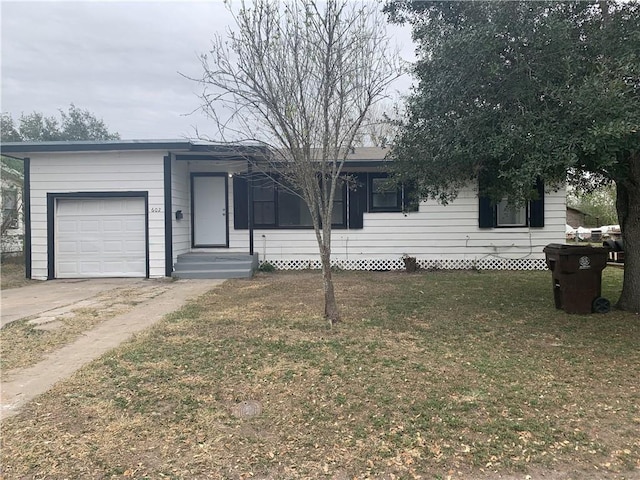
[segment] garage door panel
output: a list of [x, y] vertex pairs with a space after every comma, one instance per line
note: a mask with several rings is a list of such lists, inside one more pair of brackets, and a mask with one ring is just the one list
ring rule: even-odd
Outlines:
[[105, 219], [102, 223], [102, 226], [105, 233], [114, 232], [120, 234], [124, 229], [125, 223], [120, 219], [109, 219], [109, 217], [105, 217]]
[[135, 206], [129, 203], [125, 203], [125, 204], [122, 208], [122, 212], [126, 214], [135, 215], [137, 215], [139, 213]]
[[92, 241], [90, 240], [83, 240], [79, 242], [80, 248], [78, 253], [81, 255], [84, 254], [97, 254], [101, 253], [100, 242], [97, 240]]
[[73, 221], [65, 220], [62, 219], [58, 220], [58, 231], [65, 233], [73, 233], [77, 232], [78, 226], [77, 222]]
[[124, 249], [127, 251], [130, 251], [136, 247], [134, 246], [138, 243], [136, 241], [132, 240], [125, 240], [127, 239], [123, 240]]
[[71, 215], [75, 215], [80, 212], [81, 205], [81, 201], [73, 202], [66, 202], [57, 201], [56, 214], [58, 218], [59, 218]]
[[103, 262], [103, 267], [106, 272], [116, 275], [123, 271], [133, 272], [144, 268], [144, 262], [139, 261], [135, 260], [128, 261], [124, 260], [115, 260], [110, 262]]
[[86, 233], [93, 234], [98, 236], [100, 232], [100, 222], [97, 220], [82, 220], [78, 222], [78, 233]]
[[57, 207], [57, 212], [58, 216], [78, 215], [117, 215], [130, 214], [137, 215], [141, 212], [139, 206], [136, 201], [142, 202], [144, 200], [140, 197], [133, 198], [131, 197], [123, 198], [102, 198], [80, 199], [65, 199], [59, 200]]
[[87, 215], [97, 215], [101, 213], [97, 203], [93, 202], [82, 201], [77, 209], [77, 213]]
[[[125, 246], [123, 241], [119, 241], [103, 241], [104, 251], [105, 254], [117, 254], [124, 251]], [[128, 247], [130, 248], [135, 247], [135, 245]]]
[[108, 277], [146, 277], [146, 232], [145, 205], [144, 199], [139, 197], [125, 198], [58, 199], [56, 211], [56, 278]]
[[63, 254], [75, 254], [77, 251], [77, 242], [73, 242], [59, 241], [57, 247], [57, 251]]
[[127, 270], [133, 272], [145, 271], [146, 273], [146, 261], [137, 260], [133, 260], [131, 261], [127, 261], [126, 264]]
[[124, 227], [124, 231], [129, 232], [135, 233], [144, 232], [144, 225], [142, 225], [137, 221], [132, 220], [128, 220], [127, 222], [126, 220]]
[[103, 267], [105, 273], [110, 274], [114, 274], [114, 275], [126, 269], [126, 266], [124, 262], [104, 262]]
[[57, 262], [57, 275], [61, 278], [72, 276], [76, 276], [78, 273], [78, 266], [76, 262]]

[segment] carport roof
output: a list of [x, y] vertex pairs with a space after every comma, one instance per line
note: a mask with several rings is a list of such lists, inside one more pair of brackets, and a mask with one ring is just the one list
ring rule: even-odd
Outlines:
[[36, 142], [9, 142], [1, 144], [0, 151], [3, 155], [41, 153], [67, 152], [112, 151], [155, 150], [177, 151], [182, 153], [193, 152], [224, 154], [237, 154], [249, 149], [253, 152], [259, 151], [264, 148], [258, 145], [238, 144], [222, 144], [213, 142], [197, 141], [185, 139], [171, 139], [169, 140], [120, 140], [58, 141]]
[[[25, 142], [9, 142], [0, 144], [0, 154], [8, 156], [28, 157], [33, 154], [76, 152], [138, 151], [150, 150], [171, 152], [175, 154], [177, 160], [190, 160], [222, 158], [227, 160], [230, 158], [245, 159], [249, 157], [257, 158], [268, 155], [269, 150], [266, 146], [259, 144], [239, 143], [233, 144], [184, 139], [171, 139], [167, 140], [105, 140], [71, 141]], [[384, 163], [388, 149], [376, 147], [357, 147], [346, 158], [345, 166], [378, 166]]]

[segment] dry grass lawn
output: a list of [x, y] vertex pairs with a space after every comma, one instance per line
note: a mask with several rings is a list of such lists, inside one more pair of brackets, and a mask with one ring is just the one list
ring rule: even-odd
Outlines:
[[[149, 332], [98, 360], [29, 405], [22, 414], [2, 422], [2, 478], [150, 478], [201, 479], [364, 478], [458, 478], [631, 479], [640, 477], [640, 317], [622, 312], [584, 316], [566, 314], [553, 308], [549, 272], [339, 273], [335, 276], [344, 322], [329, 331], [320, 317], [322, 296], [319, 273], [264, 273], [253, 279], [228, 282], [175, 313]], [[603, 295], [613, 299], [620, 291], [621, 271], [607, 269]], [[244, 419], [233, 414], [244, 401], [260, 401], [262, 413]]]
[[0, 264], [0, 289], [7, 289], [25, 286], [36, 281], [25, 278], [25, 272], [24, 261], [22, 257], [14, 258], [8, 259]]

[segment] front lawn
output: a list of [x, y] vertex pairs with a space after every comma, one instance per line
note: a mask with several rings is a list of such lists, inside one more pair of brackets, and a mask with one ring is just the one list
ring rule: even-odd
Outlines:
[[[339, 273], [335, 276], [344, 322], [329, 331], [322, 319], [321, 275], [306, 272], [262, 274], [251, 280], [230, 281], [176, 313], [134, 341], [98, 360], [30, 404], [21, 415], [2, 422], [2, 478], [335, 478], [523, 478], [530, 474], [534, 479], [637, 478], [640, 470], [640, 316], [619, 312], [602, 315], [568, 315], [553, 308], [550, 272], [505, 272]], [[606, 269], [603, 294], [614, 301], [619, 293], [622, 271]], [[244, 406], [258, 415], [246, 417], [235, 415]]]
[[35, 281], [25, 278], [25, 269], [23, 257], [16, 257], [3, 260], [0, 264], [0, 290], [25, 286], [35, 282]]

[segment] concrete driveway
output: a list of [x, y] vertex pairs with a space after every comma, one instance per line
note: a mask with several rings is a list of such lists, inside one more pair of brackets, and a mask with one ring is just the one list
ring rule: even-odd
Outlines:
[[128, 279], [124, 278], [90, 279], [53, 280], [12, 289], [2, 290], [0, 294], [1, 298], [0, 328], [11, 322], [24, 318], [44, 314], [49, 311], [68, 307], [72, 310], [77, 302], [89, 299], [105, 292], [126, 286], [131, 286], [149, 281], [137, 278]]
[[134, 279], [113, 279], [93, 280], [58, 280], [2, 291], [2, 325], [23, 318], [30, 318], [29, 322], [53, 325], [58, 317], [73, 314], [73, 310], [80, 308], [92, 308], [100, 311], [111, 301], [133, 291], [138, 301], [126, 311], [107, 319], [72, 342], [47, 355], [42, 361], [32, 366], [3, 372], [0, 387], [0, 420], [18, 413], [26, 403], [51, 388], [55, 383], [68, 377], [84, 365], [131, 338], [135, 334], [153, 325], [167, 314], [177, 310], [189, 300], [201, 295], [221, 284], [225, 280], [183, 280], [173, 281]]

